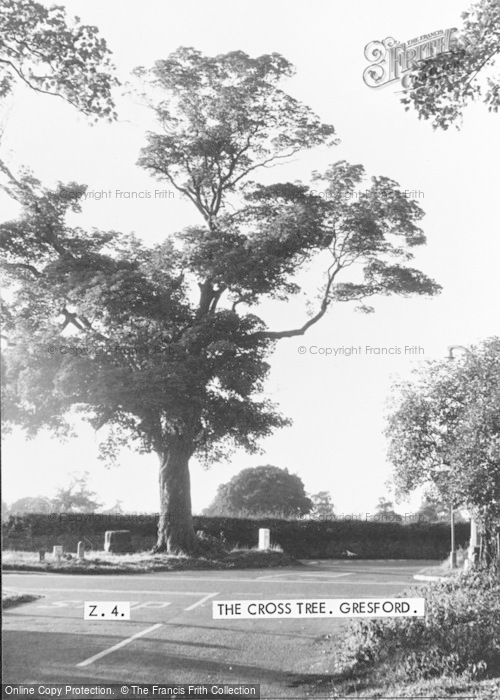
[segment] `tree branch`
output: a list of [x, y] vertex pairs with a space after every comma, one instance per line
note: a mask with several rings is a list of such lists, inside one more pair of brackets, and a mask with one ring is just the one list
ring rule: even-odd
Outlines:
[[65, 316], [65, 320], [61, 329], [62, 332], [67, 326], [71, 324], [75, 326], [78, 330], [84, 331], [85, 329], [83, 325], [78, 321], [76, 313], [72, 313], [68, 311], [66, 307], [64, 307], [61, 312]]
[[0, 63], [3, 63], [9, 65], [25, 84], [33, 90], [39, 93], [48, 95], [53, 96], [59, 97], [67, 102], [87, 115], [90, 113], [78, 105], [69, 98], [65, 96], [58, 92], [54, 92], [43, 89], [32, 84], [29, 79], [25, 77], [19, 69], [10, 61], [0, 58]]
[[320, 307], [319, 311], [301, 327], [295, 329], [280, 331], [259, 331], [251, 335], [252, 338], [261, 338], [274, 340], [299, 336], [304, 335], [307, 330], [321, 319], [325, 314], [331, 301], [330, 296], [331, 288], [335, 278], [341, 268], [337, 266], [333, 271], [329, 267], [328, 274], [328, 280]]
[[25, 263], [1, 263], [1, 267], [5, 269], [22, 269], [26, 270], [30, 272], [37, 277], [40, 277], [42, 273], [36, 269], [33, 265]]

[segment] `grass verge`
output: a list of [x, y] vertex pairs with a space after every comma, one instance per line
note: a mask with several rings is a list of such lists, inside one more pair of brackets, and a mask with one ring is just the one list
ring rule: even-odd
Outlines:
[[51, 558], [47, 558], [45, 562], [40, 562], [38, 553], [9, 550], [2, 552], [2, 570], [50, 572], [77, 574], [118, 574], [205, 569], [235, 569], [281, 567], [299, 563], [285, 553], [273, 550], [262, 551], [255, 549], [236, 549], [229, 552], [206, 553], [202, 556], [194, 557], [183, 555], [152, 554], [148, 552], [129, 554], [111, 554], [104, 552], [94, 551], [87, 553], [85, 559], [79, 561], [73, 554], [71, 559], [62, 559], [59, 563]]
[[433, 576], [440, 578], [449, 578], [455, 576], [459, 573], [459, 568], [451, 569], [448, 560], [439, 565], [426, 567], [418, 571], [418, 575]]
[[5, 609], [36, 600], [44, 596], [43, 595], [20, 593], [9, 590], [2, 590], [2, 609]]
[[500, 580], [496, 571], [474, 570], [466, 573], [460, 572], [449, 578], [407, 590], [401, 597], [426, 597], [426, 613], [424, 618], [387, 618], [351, 621], [343, 630], [342, 644], [333, 638], [334, 674], [328, 679], [318, 680], [318, 689], [332, 697], [366, 697], [451, 698], [466, 697], [496, 700], [500, 697]]
[[455, 576], [463, 570], [465, 561], [467, 558], [467, 550], [463, 548], [459, 547], [456, 552], [456, 568], [452, 569], [450, 566], [449, 558], [446, 559], [439, 564], [424, 568], [418, 572], [419, 575], [434, 576], [442, 578], [443, 577], [451, 577]]

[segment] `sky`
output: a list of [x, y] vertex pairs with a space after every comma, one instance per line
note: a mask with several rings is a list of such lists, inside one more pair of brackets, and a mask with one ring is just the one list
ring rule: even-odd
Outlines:
[[[262, 455], [235, 454], [230, 461], [205, 470], [194, 460], [191, 466], [193, 510], [199, 512], [210, 503], [220, 483], [225, 483], [243, 468], [272, 464], [300, 475], [308, 492], [330, 491], [337, 513], [371, 513], [380, 496], [391, 497], [386, 483], [391, 474], [383, 428], [392, 381], [405, 376], [421, 361], [444, 358], [450, 344], [468, 345], [499, 333], [498, 234], [498, 116], [490, 114], [482, 104], [469, 106], [459, 130], [437, 131], [401, 106], [401, 85], [397, 82], [375, 90], [365, 85], [362, 75], [368, 64], [363, 52], [368, 42], [393, 37], [401, 41], [461, 25], [460, 15], [469, 5], [461, 0], [413, 3], [390, 0], [239, 1], [115, 0], [72, 0], [58, 3], [87, 24], [96, 24], [111, 50], [121, 81], [126, 83], [134, 66], [149, 66], [181, 46], [191, 46], [210, 56], [239, 49], [253, 56], [278, 51], [296, 66], [296, 75], [284, 87], [334, 127], [342, 143], [332, 149], [322, 148], [296, 155], [292, 162], [265, 172], [265, 182], [307, 180], [311, 173], [342, 159], [364, 165], [367, 176], [384, 175], [398, 182], [403, 190], [410, 190], [426, 214], [421, 224], [428, 244], [416, 252], [414, 265], [441, 284], [444, 292], [432, 299], [379, 298], [374, 301], [375, 314], [358, 314], [349, 304], [336, 307], [304, 337], [282, 340], [273, 356], [266, 392], [294, 423], [262, 442]], [[116, 190], [152, 192], [169, 187], [154, 180], [135, 164], [152, 123], [150, 111], [131, 93], [119, 97], [119, 122], [93, 125], [64, 101], [18, 88], [0, 115], [3, 131], [1, 155], [14, 169], [27, 164], [45, 185], [68, 181], [87, 183], [89, 191], [112, 190], [112, 198], [86, 201], [75, 223], [89, 229], [132, 231], [151, 244], [190, 224], [199, 223], [198, 213], [175, 192], [163, 198], [131, 199], [116, 196]], [[158, 511], [157, 458], [123, 451], [117, 468], [108, 471], [97, 459], [98, 436], [86, 425], [77, 425], [78, 437], [64, 444], [46, 434], [28, 442], [18, 429], [4, 440], [2, 466], [3, 500], [10, 503], [24, 496], [51, 495], [76, 471], [89, 471], [91, 485], [108, 508], [119, 500], [126, 511]], [[295, 297], [280, 305], [268, 304], [260, 310], [272, 330], [298, 326], [306, 320], [304, 299]], [[318, 349], [361, 346], [361, 354], [327, 356]], [[4, 196], [0, 197], [0, 221], [15, 215], [16, 206]], [[418, 504], [418, 494], [398, 509], [410, 513]], [[367, 351], [366, 347], [394, 349], [390, 356]], [[313, 290], [316, 282], [312, 271], [306, 285]], [[405, 352], [405, 348], [419, 348], [418, 354]]]

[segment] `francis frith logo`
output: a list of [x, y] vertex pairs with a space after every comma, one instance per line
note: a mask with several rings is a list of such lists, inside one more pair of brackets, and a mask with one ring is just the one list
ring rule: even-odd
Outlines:
[[377, 40], [367, 44], [364, 51], [365, 57], [371, 64], [363, 71], [363, 79], [366, 85], [372, 88], [381, 87], [400, 80], [404, 89], [410, 87], [410, 74], [424, 60], [449, 51], [456, 41], [454, 34], [457, 28], [443, 29], [419, 36], [404, 43], [398, 41], [390, 36], [381, 41]]

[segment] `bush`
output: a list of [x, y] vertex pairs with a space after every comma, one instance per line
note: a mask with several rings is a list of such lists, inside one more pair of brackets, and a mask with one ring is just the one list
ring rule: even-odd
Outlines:
[[225, 542], [222, 538], [215, 537], [211, 535], [206, 534], [205, 531], [197, 531], [199, 553], [207, 557], [224, 557], [228, 552]]
[[424, 618], [393, 618], [354, 622], [348, 627], [341, 665], [355, 672], [362, 668], [378, 666], [412, 682], [439, 676], [465, 675], [473, 680], [491, 676], [500, 669], [500, 583], [496, 571], [478, 570], [459, 575], [443, 582], [438, 582], [406, 591], [404, 597], [426, 597], [426, 613]]

